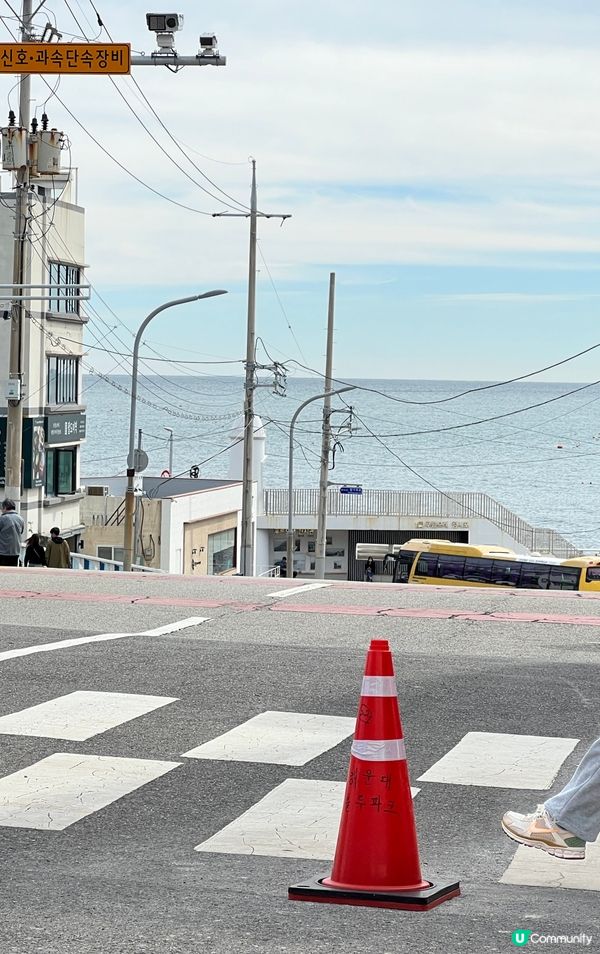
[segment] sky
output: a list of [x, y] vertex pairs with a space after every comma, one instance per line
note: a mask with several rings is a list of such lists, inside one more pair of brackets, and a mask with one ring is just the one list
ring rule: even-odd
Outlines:
[[[132, 334], [149, 311], [166, 301], [214, 288], [228, 289], [228, 295], [171, 310], [156, 318], [144, 339], [168, 358], [241, 361], [245, 354], [248, 264], [248, 219], [211, 216], [231, 210], [224, 192], [246, 206], [250, 189], [250, 156], [257, 162], [259, 209], [293, 216], [289, 220], [259, 219], [256, 331], [272, 357], [323, 369], [329, 274], [336, 272], [335, 374], [341, 377], [501, 380], [544, 367], [600, 341], [600, 60], [600, 6], [591, 0], [412, 0], [383, 0], [370, 6], [351, 0], [305, 0], [301, 5], [267, 1], [204, 3], [179, 0], [185, 28], [176, 37], [179, 54], [196, 54], [199, 32], [214, 31], [228, 66], [183, 69], [175, 75], [164, 68], [133, 67], [135, 78], [181, 150], [153, 117], [130, 78], [64, 77], [54, 97], [40, 77], [33, 80], [33, 110], [67, 134], [86, 218], [88, 276], [94, 287], [89, 342], [120, 348], [109, 327], [131, 346]], [[113, 39], [149, 53], [156, 46], [140, 2], [93, 1]], [[47, 18], [69, 39], [99, 34], [90, 0], [48, 0], [35, 20], [42, 28]], [[596, 352], [546, 374], [541, 380], [590, 381], [600, 377]], [[0, 0], [0, 36], [8, 40], [19, 0]], [[114, 164], [111, 156], [159, 193], [207, 214], [185, 210], [150, 191]], [[117, 357], [90, 349], [90, 361], [102, 371], [114, 371]], [[6, 108], [18, 105], [13, 76], [0, 77]], [[215, 374], [236, 367], [214, 365]]]

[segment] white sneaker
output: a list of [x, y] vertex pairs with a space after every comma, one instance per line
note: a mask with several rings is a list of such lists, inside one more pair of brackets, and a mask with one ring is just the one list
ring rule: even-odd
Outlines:
[[501, 824], [504, 831], [511, 839], [521, 844], [531, 847], [538, 848], [556, 857], [566, 859], [585, 859], [586, 842], [559, 826], [546, 812], [544, 805], [539, 805], [536, 812], [527, 815], [514, 812], [507, 812], [503, 817]]

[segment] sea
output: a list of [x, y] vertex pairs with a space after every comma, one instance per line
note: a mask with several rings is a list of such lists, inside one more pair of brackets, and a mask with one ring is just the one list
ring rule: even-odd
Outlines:
[[[478, 381], [348, 379], [333, 386], [353, 385], [355, 389], [333, 398], [335, 447], [329, 479], [334, 483], [359, 484], [365, 489], [468, 491], [486, 493], [535, 526], [556, 529], [583, 551], [600, 551], [600, 414], [600, 384], [529, 381], [496, 386]], [[142, 430], [142, 445], [150, 460], [145, 474], [158, 476], [169, 467], [169, 429], [173, 432], [173, 474], [185, 476], [228, 477], [229, 448], [241, 432], [244, 381], [241, 377], [187, 374], [140, 376], [136, 426]], [[110, 376], [109, 380], [91, 375], [84, 377], [83, 401], [87, 406], [87, 438], [82, 450], [82, 480], [126, 473], [130, 398], [128, 376]], [[301, 403], [323, 392], [322, 377], [288, 378], [283, 397], [272, 392], [270, 378], [263, 376], [255, 393], [255, 409], [264, 424], [266, 437], [265, 487], [287, 487], [290, 420]], [[322, 401], [314, 401], [299, 414], [294, 431], [294, 487], [318, 487], [321, 435]]]

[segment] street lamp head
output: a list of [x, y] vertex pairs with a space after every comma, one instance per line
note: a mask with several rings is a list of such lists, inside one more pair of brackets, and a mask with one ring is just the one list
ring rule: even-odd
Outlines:
[[223, 295], [229, 292], [226, 290], [219, 289], [215, 290], [212, 290], [198, 295], [197, 298], [198, 300]]

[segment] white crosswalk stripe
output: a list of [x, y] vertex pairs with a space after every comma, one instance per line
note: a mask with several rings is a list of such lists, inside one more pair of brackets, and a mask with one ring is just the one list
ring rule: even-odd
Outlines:
[[356, 719], [351, 718], [302, 713], [268, 711], [259, 714], [228, 732], [185, 753], [183, 757], [291, 765], [303, 765], [335, 746], [353, 733]]
[[[342, 781], [287, 779], [248, 810], [224, 828], [195, 848], [196, 851], [331, 860], [334, 854], [346, 783]], [[420, 789], [412, 789], [413, 798]]]
[[564, 760], [578, 743], [578, 739], [506, 734], [482, 732], [468, 732], [463, 739], [419, 778], [420, 781], [519, 789], [549, 789], [553, 782]]
[[49, 830], [63, 830], [83, 818], [172, 770], [182, 763], [174, 762], [100, 756], [71, 753], [58, 753], [50, 756], [20, 771], [0, 779], [0, 826]]
[[88, 691], [76, 691], [71, 693], [5, 716], [0, 717], [0, 734], [7, 734], [82, 741], [164, 706], [177, 701], [175, 698], [123, 693]]
[[594, 843], [587, 846], [585, 861], [563, 860], [549, 855], [541, 850], [523, 846], [519, 846], [512, 861], [500, 879], [500, 883], [554, 888], [578, 889], [600, 891], [600, 838]]

